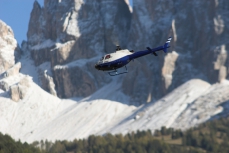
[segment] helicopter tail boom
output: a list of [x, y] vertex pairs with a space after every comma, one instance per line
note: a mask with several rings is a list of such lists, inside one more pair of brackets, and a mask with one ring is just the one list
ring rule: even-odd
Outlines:
[[170, 41], [171, 43], [172, 38], [170, 36], [164, 45], [163, 48], [163, 50], [166, 54], [167, 52], [167, 48], [171, 47], [169, 45]]

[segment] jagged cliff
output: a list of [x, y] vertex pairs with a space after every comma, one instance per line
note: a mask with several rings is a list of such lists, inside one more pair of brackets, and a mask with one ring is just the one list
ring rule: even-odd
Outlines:
[[0, 74], [4, 72], [15, 64], [15, 55], [14, 57], [15, 52], [14, 52], [17, 48], [17, 42], [14, 38], [13, 30], [7, 25], [2, 21], [0, 19]]
[[[122, 85], [125, 92], [131, 95], [137, 95], [137, 87], [142, 86], [146, 86], [146, 90], [142, 90], [142, 93], [151, 93], [152, 96], [157, 98], [169, 92], [176, 87], [181, 84], [192, 78], [200, 78], [212, 83], [220, 81], [228, 77], [228, 64], [227, 51], [228, 41], [227, 39], [229, 31], [228, 26], [229, 21], [228, 18], [229, 11], [225, 8], [229, 8], [229, 2], [225, 0], [216, 1], [212, 0], [208, 1], [183, 1], [179, 0], [174, 1], [166, 0], [155, 1], [147, 0], [133, 0], [133, 17], [130, 32], [128, 48], [142, 49], [147, 46], [156, 46], [163, 43], [168, 36], [173, 36], [173, 41], [171, 44], [171, 50], [173, 52], [166, 55], [162, 55], [158, 58], [148, 56], [143, 59], [139, 59], [147, 65], [146, 70], [149, 74], [144, 73], [144, 77], [136, 75], [134, 77], [130, 77], [137, 73], [142, 73], [141, 70], [136, 69], [135, 72], [129, 73], [125, 78], [125, 80], [130, 82], [134, 88], [130, 90], [126, 84]], [[134, 80], [143, 80], [140, 78], [148, 78], [139, 83]]]
[[7, 24], [0, 20], [0, 71], [0, 97], [8, 97], [8, 93], [9, 94], [11, 99], [15, 101], [19, 101], [19, 100], [24, 98], [26, 94], [28, 78], [29, 77], [19, 74], [19, 72], [21, 68], [21, 63], [16, 61], [20, 58], [21, 54], [21, 50], [15, 38], [14, 39], [14, 35], [13, 31]]
[[45, 0], [43, 8], [35, 1], [31, 15], [27, 37], [27, 49], [31, 51], [31, 54], [37, 66], [41, 65], [48, 62], [50, 66], [43, 70], [49, 73], [39, 73], [47, 80], [42, 82], [51, 81], [52, 87], [47, 87], [47, 83], [40, 83], [46, 85], [42, 87], [50, 92], [55, 93], [60, 97], [65, 98], [80, 96], [84, 97], [93, 93], [107, 83], [113, 80], [102, 72], [98, 72], [94, 69], [94, 65], [101, 55], [109, 52], [113, 52], [116, 43], [127, 49], [141, 50], [148, 46], [155, 47], [164, 43], [168, 36], [172, 36], [173, 40], [170, 50], [171, 52], [165, 55], [162, 52], [159, 57], [149, 56], [141, 58], [129, 64], [129, 73], [119, 78], [122, 83], [122, 91], [131, 97], [133, 103], [139, 104], [155, 100], [163, 96], [181, 84], [193, 78], [200, 78], [212, 83], [219, 82], [227, 78], [228, 74], [227, 42], [228, 32], [228, 10], [229, 4], [226, 0], [212, 1], [172, 1], [164, 0], [160, 1], [138, 0], [133, 0], [133, 10], [132, 14], [124, 0], [94, 1], [73, 0], [71, 1]]
[[51, 1], [45, 0], [43, 9], [35, 0], [31, 16], [27, 36], [28, 38], [26, 48], [31, 51], [31, 54], [37, 66], [38, 66], [46, 62], [50, 62], [49, 74], [53, 79], [55, 84], [55, 88], [59, 97], [66, 98], [77, 96], [87, 96], [93, 93], [104, 84], [109, 82], [111, 79], [105, 75], [97, 72], [94, 68], [94, 63], [101, 57], [104, 52], [109, 52], [109, 50], [114, 48], [117, 43], [123, 46], [127, 46], [127, 40], [128, 30], [130, 27], [131, 14], [126, 3], [122, 0], [104, 1], [96, 0], [98, 1], [63, 1], [53, 0]]

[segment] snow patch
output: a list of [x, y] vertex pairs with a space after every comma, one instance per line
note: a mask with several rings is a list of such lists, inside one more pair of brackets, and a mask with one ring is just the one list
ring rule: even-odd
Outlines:
[[38, 44], [36, 45], [31, 47], [31, 50], [39, 50], [44, 48], [48, 48], [54, 46], [55, 44], [55, 42], [51, 41], [53, 40], [48, 39], [44, 41], [40, 44]]

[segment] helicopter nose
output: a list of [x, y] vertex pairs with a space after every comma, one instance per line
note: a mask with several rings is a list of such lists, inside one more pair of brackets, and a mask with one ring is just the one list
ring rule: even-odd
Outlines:
[[95, 64], [95, 68], [98, 69], [99, 69], [99, 68], [98, 64]]

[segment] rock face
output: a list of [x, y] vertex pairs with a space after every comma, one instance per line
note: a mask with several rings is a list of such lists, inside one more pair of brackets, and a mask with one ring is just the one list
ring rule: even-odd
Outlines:
[[4, 72], [6, 70], [14, 65], [15, 61], [14, 53], [17, 48], [17, 41], [15, 40], [13, 32], [11, 28], [2, 21], [0, 19], [0, 74]]
[[[206, 2], [198, 0], [199, 1], [185, 1], [177, 0], [172, 1], [164, 0], [160, 1], [142, 0], [133, 0], [133, 15], [130, 32], [128, 48], [142, 49], [149, 45], [156, 47], [159, 45], [164, 43], [168, 36], [173, 36], [173, 41], [170, 50], [176, 52], [176, 54], [160, 55], [159, 60], [153, 57], [145, 57], [146, 63], [145, 63], [147, 71], [150, 73], [149, 78], [146, 78], [140, 83], [134, 80], [142, 80], [140, 77], [130, 80], [136, 88], [141, 86], [145, 86], [147, 80], [150, 90], [139, 90], [142, 96], [146, 92], [151, 92], [152, 98], [158, 99], [179, 85], [192, 78], [201, 78], [211, 83], [220, 82], [226, 78], [228, 78], [228, 65], [227, 50], [228, 42], [227, 38], [229, 33], [228, 25], [229, 21], [227, 17], [229, 13], [227, 9], [229, 6], [229, 2], [225, 0], [217, 1], [210, 1]], [[125, 80], [131, 78], [127, 75]], [[147, 95], [145, 95], [143, 99], [147, 99]], [[127, 88], [124, 83], [123, 88]]]
[[12, 67], [5, 72], [4, 76], [7, 77], [15, 75], [18, 75], [21, 68], [21, 63], [19, 62], [17, 63]]
[[51, 66], [50, 62], [46, 62], [42, 64], [38, 67], [38, 70], [40, 83], [44, 90], [50, 93], [55, 96], [57, 96], [56, 89], [55, 91], [55, 86], [53, 78], [53, 75], [51, 70]]
[[10, 90], [10, 95], [12, 100], [16, 102], [17, 102], [21, 99], [23, 99], [26, 95], [28, 89], [30, 85], [29, 86], [30, 78], [28, 77], [24, 77], [24, 78], [20, 80], [20, 82], [16, 84], [11, 86], [9, 92]]
[[110, 79], [105, 77], [103, 74], [99, 76], [98, 72], [94, 70], [90, 72], [87, 70], [93, 68], [95, 63], [102, 55], [101, 53], [108, 52], [118, 44], [123, 46], [127, 46], [127, 42], [128, 30], [130, 27], [131, 14], [124, 0], [117, 1], [115, 0], [99, 2], [100, 0], [92, 1], [69, 1], [65, 0], [61, 1], [55, 0], [51, 1], [45, 0], [43, 9], [41, 8], [37, 1], [34, 2], [34, 6], [31, 15], [27, 37], [28, 38], [27, 45], [36, 64], [38, 66], [45, 62], [51, 62], [51, 67], [54, 81], [58, 96], [65, 98], [76, 96], [87, 96], [91, 94], [103, 84], [108, 82]]
[[[21, 50], [17, 43], [17, 41], [15, 40], [13, 32], [11, 28], [2, 21], [0, 19], [0, 89], [4, 91], [5, 91], [7, 99], [8, 97], [8, 91], [10, 94], [10, 96], [12, 100], [17, 101], [24, 98], [27, 92], [27, 90], [29, 86], [30, 77], [20, 74], [21, 64], [21, 63], [16, 61], [20, 59], [21, 54]], [[4, 94], [0, 95], [4, 97]]]
[[[122, 81], [122, 91], [131, 97], [133, 103], [139, 104], [156, 100], [188, 80], [195, 78], [200, 78], [211, 83], [220, 82], [227, 78], [229, 65], [227, 53], [229, 31], [228, 27], [229, 23], [228, 14], [229, 2], [225, 0], [204, 2], [200, 0], [195, 1], [169, 0], [154, 1], [148, 0], [133, 0], [133, 12], [131, 13], [127, 4], [124, 0], [106, 0], [102, 1], [98, 0], [93, 1], [74, 0], [70, 1], [64, 0], [60, 1], [56, 0], [51, 1], [45, 0], [43, 8], [35, 1], [31, 15], [27, 37], [27, 45], [37, 66], [50, 61], [53, 81], [57, 95], [63, 98], [78, 96], [87, 96], [93, 93], [104, 85], [112, 80], [109, 76], [101, 72], [94, 70], [94, 65], [99, 58], [104, 54], [112, 52], [117, 44], [125, 48], [137, 50], [142, 50], [146, 47], [156, 47], [165, 43], [169, 36], [173, 37], [169, 54], [159, 53], [159, 57], [149, 56], [143, 57], [128, 65], [129, 73], [120, 77], [120, 81]], [[44, 89], [48, 87], [43, 86]]]
[[96, 90], [95, 85], [93, 82], [93, 80], [88, 73], [87, 73], [80, 68], [76, 66], [70, 67], [60, 67], [56, 66], [54, 69], [54, 76], [56, 76], [56, 84], [57, 86], [61, 86], [63, 88], [59, 88], [59, 90], [57, 90], [58, 95], [61, 97], [65, 97], [84, 96], [88, 96], [88, 93], [92, 93]]
[[171, 52], [173, 53], [169, 53], [165, 56], [164, 63], [164, 64], [162, 68], [162, 74], [163, 78], [162, 78], [164, 81], [164, 87], [165, 91], [164, 91], [165, 93], [167, 89], [168, 90], [170, 86], [171, 85], [173, 80], [172, 81], [173, 77], [173, 73], [175, 70], [176, 66], [176, 62], [179, 56], [176, 52]]

